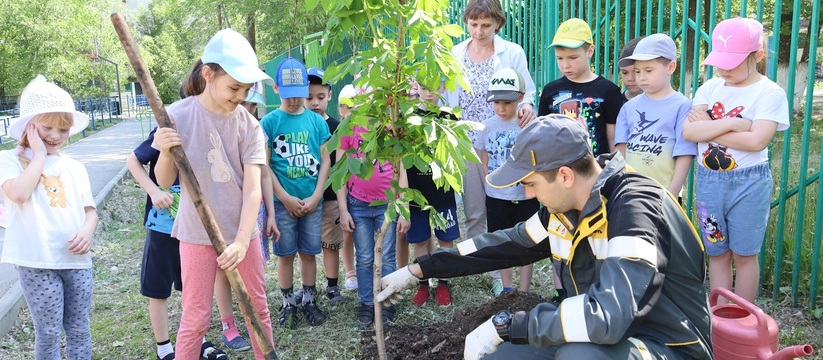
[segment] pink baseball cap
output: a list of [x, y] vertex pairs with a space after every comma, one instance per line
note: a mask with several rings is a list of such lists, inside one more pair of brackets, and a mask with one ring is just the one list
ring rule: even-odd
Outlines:
[[762, 49], [762, 36], [763, 26], [758, 21], [751, 19], [739, 17], [725, 20], [717, 24], [712, 34], [712, 48], [711, 52], [702, 63], [702, 65], [714, 66], [721, 69], [728, 70], [734, 69], [744, 61], [750, 53], [757, 51]]

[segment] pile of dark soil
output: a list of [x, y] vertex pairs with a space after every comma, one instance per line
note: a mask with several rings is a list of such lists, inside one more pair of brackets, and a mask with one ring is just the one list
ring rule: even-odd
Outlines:
[[[388, 359], [397, 360], [411, 360], [462, 359], [465, 339], [466, 335], [499, 311], [504, 309], [513, 312], [524, 310], [529, 311], [538, 304], [547, 300], [535, 294], [516, 291], [495, 298], [478, 308], [472, 308], [464, 310], [455, 310], [455, 315], [452, 320], [444, 323], [436, 323], [428, 326], [398, 325], [390, 327], [386, 333], [386, 346]], [[363, 353], [363, 359], [379, 359], [373, 331], [362, 332], [361, 347]]]

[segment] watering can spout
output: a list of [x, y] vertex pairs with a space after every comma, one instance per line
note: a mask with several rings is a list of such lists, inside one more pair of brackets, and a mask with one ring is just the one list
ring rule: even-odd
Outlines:
[[811, 355], [813, 352], [813, 347], [807, 344], [803, 345], [798, 345], [787, 347], [775, 353], [770, 357], [767, 358], [770, 360], [788, 360], [800, 357]]

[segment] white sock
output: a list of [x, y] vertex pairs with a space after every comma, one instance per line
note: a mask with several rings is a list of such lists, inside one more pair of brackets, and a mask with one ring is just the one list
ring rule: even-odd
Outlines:
[[157, 354], [160, 359], [161, 357], [161, 359], [169, 354], [174, 353], [174, 349], [170, 341], [166, 341], [163, 345], [158, 344], [157, 347]]
[[[208, 355], [215, 350], [214, 347], [209, 347], [204, 349], [203, 348], [203, 353], [200, 355], [204, 358], [208, 358]], [[207, 341], [205, 337], [205, 335], [202, 340], [202, 342], [204, 345]]]

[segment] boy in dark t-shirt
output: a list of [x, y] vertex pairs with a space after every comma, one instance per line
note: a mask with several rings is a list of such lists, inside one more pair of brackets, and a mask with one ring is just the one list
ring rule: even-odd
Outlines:
[[590, 62], [593, 52], [591, 29], [585, 21], [578, 19], [571, 19], [561, 24], [550, 47], [554, 48], [558, 67], [564, 76], [546, 85], [541, 93], [538, 110], [538, 116], [553, 114], [564, 114], [577, 120], [588, 130], [594, 154], [598, 155], [612, 152], [616, 119], [624, 101], [620, 90], [614, 83], [592, 72]]
[[[437, 238], [440, 247], [449, 248], [453, 247], [453, 242], [460, 237], [459, 225], [456, 210], [455, 194], [453, 189], [438, 189], [434, 182], [431, 167], [423, 172], [415, 166], [406, 170], [409, 188], [419, 190], [427, 201], [429, 206], [433, 207], [445, 220], [445, 229], [432, 228], [429, 219], [430, 212], [412, 204], [410, 208], [410, 221], [411, 225], [406, 237], [407, 242], [414, 245], [414, 257], [418, 258], [431, 252], [433, 248], [432, 239], [432, 230]], [[449, 286], [447, 279], [439, 279], [435, 294], [435, 300], [439, 306], [447, 306], [451, 304]], [[427, 302], [430, 296], [428, 279], [420, 281], [417, 293], [412, 300], [415, 305], [422, 306]], [[438, 94], [444, 92], [444, 87], [442, 83], [438, 92], [430, 91], [418, 85], [418, 93], [421, 100], [437, 105], [439, 98]], [[456, 120], [453, 114], [445, 112], [433, 113], [426, 109], [418, 108], [415, 113], [422, 116]]]

